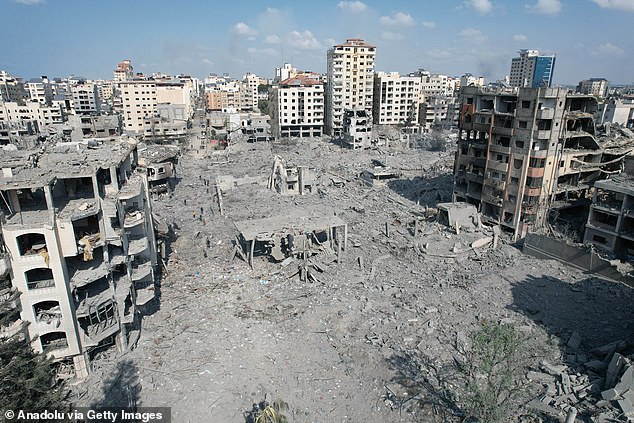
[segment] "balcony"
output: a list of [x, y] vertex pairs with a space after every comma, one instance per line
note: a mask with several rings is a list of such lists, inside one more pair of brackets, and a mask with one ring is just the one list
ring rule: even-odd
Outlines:
[[534, 138], [536, 139], [545, 140], [549, 140], [551, 136], [552, 132], [553, 131], [547, 130], [538, 130], [534, 132]]
[[495, 179], [491, 178], [487, 179], [485, 183], [486, 185], [495, 189], [501, 190], [501, 191], [505, 189], [506, 185], [505, 181], [499, 179]]
[[141, 253], [145, 251], [148, 247], [148, 241], [147, 237], [142, 237], [134, 239], [129, 239], [128, 248], [128, 255], [136, 255]]
[[145, 222], [145, 217], [143, 212], [137, 210], [131, 211], [126, 213], [124, 221], [124, 228], [128, 229], [143, 223]]
[[530, 177], [534, 177], [536, 178], [543, 177], [545, 172], [545, 168], [539, 168], [529, 167], [527, 171], [527, 176]]

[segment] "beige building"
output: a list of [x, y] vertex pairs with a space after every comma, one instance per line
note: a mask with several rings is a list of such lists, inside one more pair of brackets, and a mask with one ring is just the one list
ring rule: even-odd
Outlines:
[[113, 78], [115, 82], [119, 82], [131, 80], [133, 77], [133, 67], [131, 61], [127, 59], [117, 64], [117, 68], [113, 72]]
[[183, 105], [188, 119], [192, 112], [192, 94], [190, 89], [186, 87], [183, 83], [170, 81], [136, 80], [134, 81], [124, 81], [119, 83], [121, 92], [123, 115], [122, 119], [123, 123], [123, 130], [133, 134], [144, 134], [146, 131], [146, 119], [152, 118], [158, 115], [158, 104]]
[[325, 132], [336, 137], [342, 135], [343, 129], [343, 115], [345, 109], [364, 109], [369, 116], [372, 112], [373, 102], [373, 75], [376, 51], [376, 47], [359, 38], [347, 39], [345, 43], [333, 46], [327, 53], [327, 83], [325, 97]]
[[541, 230], [548, 226], [550, 214], [555, 213], [559, 219], [575, 219], [581, 214], [580, 209], [590, 197], [590, 190], [594, 182], [620, 169], [623, 157], [634, 148], [630, 143], [598, 143], [593, 117], [597, 109], [597, 102], [594, 96], [568, 94], [566, 90], [555, 88], [523, 88], [513, 92], [494, 92], [475, 87], [462, 88], [460, 132], [454, 167], [454, 200], [470, 202], [480, 208], [483, 218], [513, 232], [516, 238], [523, 237], [528, 231]]
[[375, 124], [388, 125], [404, 124], [408, 122], [408, 126], [414, 125], [418, 124], [419, 106], [421, 98], [421, 78], [414, 76], [401, 76], [396, 72], [387, 73], [383, 72], [378, 72], [374, 74], [373, 113], [373, 120]]
[[44, 105], [48, 105], [50, 106], [53, 99], [53, 87], [52, 85], [46, 76], [39, 78], [34, 78], [30, 80], [26, 85], [29, 95], [30, 101], [38, 102]]
[[577, 92], [579, 93], [592, 95], [600, 97], [606, 97], [608, 90], [609, 86], [609, 82], [604, 78], [592, 78], [580, 81], [576, 89]]
[[30, 158], [32, 151], [5, 152], [1, 164], [0, 191], [5, 199], [2, 203], [2, 234], [13, 272], [12, 284], [20, 292], [21, 320], [29, 323], [28, 334], [33, 348], [50, 356], [57, 364], [60, 377], [82, 377], [90, 373], [90, 364], [96, 352], [114, 345], [122, 353], [137, 341], [140, 331], [141, 310], [155, 297], [154, 272], [157, 260], [151, 208], [144, 173], [137, 171], [137, 149], [133, 140], [122, 139], [88, 147], [86, 143], [60, 143], [44, 152], [34, 164]]
[[629, 99], [611, 99], [601, 104], [599, 111], [599, 123], [617, 123], [631, 129], [634, 129], [634, 99]]
[[46, 126], [56, 124], [60, 124], [64, 122], [64, 115], [62, 110], [59, 105], [55, 106], [47, 106], [37, 102], [28, 102], [23, 104], [15, 102], [0, 102], [0, 123], [4, 122], [9, 123], [14, 123], [35, 122], [37, 125], [36, 131], [40, 131]]
[[273, 134], [278, 137], [317, 137], [323, 135], [324, 117], [324, 86], [320, 81], [304, 75], [298, 75], [279, 82], [279, 86], [275, 87], [271, 94], [272, 128]]

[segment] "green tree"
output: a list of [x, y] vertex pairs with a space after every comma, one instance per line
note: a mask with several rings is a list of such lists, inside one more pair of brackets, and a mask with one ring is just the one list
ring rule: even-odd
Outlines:
[[56, 381], [55, 371], [50, 360], [43, 355], [34, 353], [27, 340], [15, 339], [0, 341], [0, 410], [12, 410], [21, 409], [33, 412], [56, 409], [60, 410], [64, 409], [63, 398], [63, 386]]
[[466, 376], [466, 407], [471, 416], [478, 418], [481, 423], [498, 423], [510, 421], [510, 415], [518, 408], [523, 396], [527, 394], [524, 381], [526, 369], [535, 358], [528, 352], [531, 348], [526, 345], [526, 341], [513, 325], [492, 323], [485, 323], [481, 328], [471, 334], [470, 338], [471, 344], [463, 370]]

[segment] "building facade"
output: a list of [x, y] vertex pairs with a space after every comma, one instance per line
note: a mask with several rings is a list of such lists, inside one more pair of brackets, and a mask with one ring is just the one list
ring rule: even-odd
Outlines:
[[417, 124], [419, 120], [419, 106], [421, 98], [421, 78], [414, 76], [401, 76], [396, 72], [387, 73], [383, 72], [378, 72], [374, 74], [373, 111], [373, 120], [375, 124], [388, 125], [405, 124], [409, 126]]
[[282, 81], [272, 91], [270, 100], [272, 115], [272, 130], [275, 137], [318, 137], [323, 134], [324, 120], [324, 86], [320, 81], [304, 75], [298, 75]]
[[509, 84], [513, 87], [530, 87], [534, 88], [551, 86], [554, 72], [555, 62], [555, 56], [540, 56], [538, 50], [525, 50], [519, 50], [520, 56], [512, 59], [511, 64], [511, 68], [509, 78]]
[[345, 109], [364, 109], [368, 115], [372, 113], [373, 101], [373, 76], [376, 48], [363, 40], [354, 38], [347, 39], [345, 43], [333, 46], [327, 53], [327, 77], [325, 119], [325, 129], [328, 134], [335, 136], [341, 136], [343, 129], [343, 115]]
[[93, 83], [81, 83], [72, 86], [71, 91], [72, 92], [73, 108], [76, 114], [99, 114], [101, 110], [100, 103], [99, 93], [97, 85]]
[[71, 377], [83, 377], [89, 373], [91, 360], [98, 351], [113, 345], [122, 353], [135, 342], [140, 332], [141, 308], [155, 297], [154, 272], [157, 260], [151, 208], [144, 173], [136, 171], [137, 157], [136, 144], [124, 139], [88, 148], [87, 143], [61, 143], [40, 153], [35, 166], [30, 159], [32, 151], [17, 151], [3, 156], [0, 190], [6, 200], [2, 206], [2, 234], [5, 247], [9, 254], [13, 276], [12, 284], [20, 293], [21, 319], [29, 323], [28, 334], [33, 348], [50, 356]]
[[592, 184], [610, 172], [619, 170], [623, 156], [633, 147], [618, 145], [604, 146], [597, 141], [593, 117], [597, 109], [597, 100], [591, 96], [568, 94], [564, 89], [521, 89], [517, 92], [488, 91], [474, 87], [462, 88], [461, 116], [458, 146], [454, 168], [454, 200], [470, 202], [480, 208], [483, 218], [513, 232], [516, 238], [522, 237], [530, 230], [544, 228], [551, 212], [562, 218], [575, 218], [583, 204], [587, 205]]

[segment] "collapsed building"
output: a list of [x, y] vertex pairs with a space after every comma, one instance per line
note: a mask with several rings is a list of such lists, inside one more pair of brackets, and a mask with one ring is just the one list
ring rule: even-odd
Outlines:
[[20, 292], [21, 320], [28, 323], [28, 336], [35, 351], [46, 353], [57, 363], [60, 377], [84, 377], [90, 372], [91, 360], [102, 350], [115, 345], [118, 351], [124, 351], [138, 339], [142, 309], [155, 297], [155, 280], [156, 252], [151, 208], [145, 174], [137, 170], [138, 156], [135, 140], [119, 138], [115, 141], [103, 142], [60, 143], [46, 146], [36, 151], [3, 151], [0, 156], [1, 167], [0, 186], [3, 246], [7, 253], [12, 271], [12, 286]]
[[465, 201], [478, 206], [484, 220], [499, 225], [513, 232], [515, 238], [523, 237], [529, 231], [545, 230], [551, 218], [583, 226], [585, 214], [580, 212], [589, 206], [593, 184], [622, 169], [624, 157], [634, 149], [634, 139], [623, 137], [616, 139], [608, 137], [600, 138], [595, 127], [593, 116], [597, 109], [597, 99], [588, 95], [571, 94], [560, 88], [524, 88], [514, 91], [491, 91], [478, 87], [464, 87], [462, 97], [459, 138], [454, 167], [454, 201]]
[[173, 188], [174, 179], [176, 175], [176, 166], [180, 152], [179, 146], [150, 144], [139, 146], [138, 151], [139, 156], [138, 165], [146, 170], [148, 186], [148, 191], [153, 197], [170, 192]]
[[353, 149], [360, 148], [370, 148], [372, 132], [372, 119], [369, 113], [363, 109], [348, 109], [344, 111], [343, 120], [343, 143], [348, 147]]
[[289, 164], [278, 156], [275, 157], [268, 183], [268, 188], [277, 192], [282, 195], [303, 195], [312, 190], [314, 184], [313, 173], [309, 167], [305, 166], [296, 166]]

